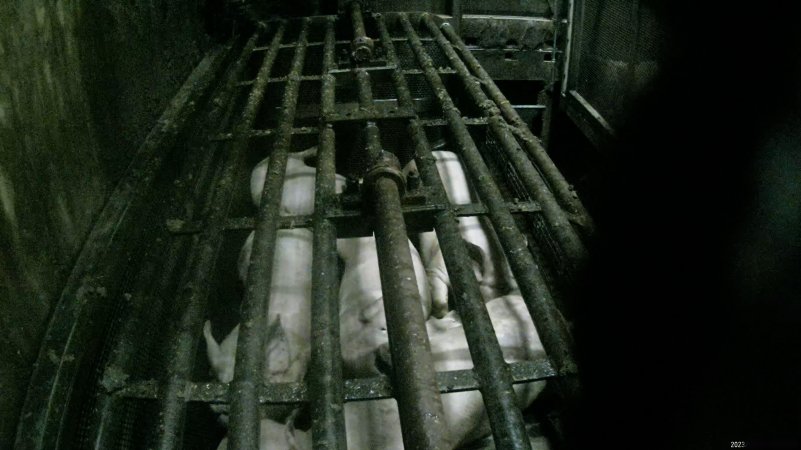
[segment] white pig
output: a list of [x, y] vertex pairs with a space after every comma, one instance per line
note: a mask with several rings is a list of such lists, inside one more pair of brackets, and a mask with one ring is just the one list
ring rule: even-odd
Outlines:
[[[397, 406], [393, 399], [350, 403], [344, 407], [348, 437], [349, 450], [374, 449], [403, 449]], [[486, 305], [506, 362], [533, 360], [545, 357], [544, 349], [522, 298], [516, 294], [490, 300]], [[442, 395], [444, 417], [447, 425], [451, 443], [455, 449], [490, 433], [489, 425], [480, 392], [469, 391]], [[456, 313], [451, 312], [441, 319], [429, 319], [427, 325], [435, 371], [443, 371], [471, 369], [473, 365], [462, 325]], [[514, 385], [521, 409], [528, 407], [544, 387], [545, 381]], [[547, 441], [541, 438], [532, 441], [536, 449], [548, 449]]]
[[[375, 237], [337, 239], [337, 252], [344, 262], [344, 268], [339, 291], [340, 315], [340, 339], [345, 373], [351, 377], [376, 376], [379, 372], [375, 365], [375, 351], [382, 345], [388, 342], [382, 289]], [[431, 301], [423, 265], [419, 255], [410, 241], [409, 246], [420, 298], [423, 317], [428, 318], [431, 307]]]
[[[278, 382], [301, 381], [305, 373], [310, 355], [310, 305], [311, 291], [312, 231], [305, 229], [288, 229], [277, 231], [272, 273], [265, 342], [265, 382]], [[312, 214], [314, 206], [314, 190], [316, 170], [306, 164], [305, 160], [316, 155], [316, 146], [302, 152], [289, 154], [280, 210], [282, 216]], [[208, 322], [203, 330], [207, 346], [207, 354], [213, 370], [220, 381], [226, 383], [233, 379], [236, 346], [239, 330], [238, 326], [219, 344], [213, 339]], [[267, 157], [255, 167], [251, 175], [251, 193], [254, 201], [258, 206], [269, 162]], [[245, 283], [250, 262], [254, 235], [251, 231], [240, 253], [238, 267], [240, 279]], [[341, 191], [346, 179], [337, 174], [335, 183], [337, 192]]]
[[[288, 154], [286, 173], [283, 185], [280, 214], [283, 216], [312, 214], [314, 207], [314, 200], [316, 168], [308, 165], [306, 161], [316, 156], [318, 147], [312, 147], [301, 152], [292, 153]], [[269, 158], [265, 158], [255, 166], [251, 174], [250, 186], [252, 200], [257, 209], [260, 205], [261, 197], [269, 165]], [[337, 174], [335, 178], [335, 188], [337, 193], [341, 192], [345, 183], [345, 178]]]
[[[483, 298], [490, 299], [515, 291], [517, 286], [496, 236], [491, 227], [484, 227], [477, 216], [459, 217], [459, 228], [461, 236], [466, 242]], [[445, 263], [435, 232], [420, 233], [420, 254], [426, 269], [431, 290], [433, 315], [442, 318], [447, 312], [447, 304], [450, 282]], [[473, 204], [474, 196], [471, 192], [463, 167], [457, 154], [446, 151], [433, 151], [437, 169], [442, 180], [450, 203], [456, 205]], [[417, 170], [412, 163], [406, 170]]]
[[[262, 419], [260, 423], [260, 435], [259, 450], [292, 450], [311, 449], [312, 445], [310, 432], [295, 429], [291, 423], [292, 419], [286, 424], [279, 423], [270, 419]], [[217, 450], [227, 450], [228, 446], [228, 439], [226, 436], [218, 445]]]

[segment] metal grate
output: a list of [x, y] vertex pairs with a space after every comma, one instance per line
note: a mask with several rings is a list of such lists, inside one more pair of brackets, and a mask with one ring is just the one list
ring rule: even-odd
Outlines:
[[[326, 448], [345, 448], [344, 402], [396, 398], [404, 443], [409, 448], [443, 448], [441, 393], [480, 390], [497, 448], [529, 448], [528, 434], [511, 384], [553, 378], [567, 397], [577, 392], [568, 326], [553, 300], [552, 287], [526, 243], [533, 247], [545, 244], [558, 271], [567, 273], [581, 264], [585, 251], [578, 231], [590, 221], [539, 143], [451, 28], [426, 14], [364, 15], [354, 2], [350, 14], [270, 22], [242, 44], [211, 92], [206, 109], [185, 145], [187, 163], [176, 177], [164, 211], [168, 226], [149, 243], [149, 258], [129, 283], [114, 290], [128, 302], [107, 332], [105, 351], [85, 357], [95, 365], [97, 392], [88, 399], [68, 399], [81, 407], [30, 411], [26, 418], [43, 435], [19, 442], [21, 448], [37, 448], [36, 441], [97, 448], [214, 448], [225, 429], [209, 425], [209, 404], [226, 407], [229, 417], [229, 448], [259, 448], [260, 417], [265, 408], [306, 406], [313, 442]], [[279, 384], [263, 384], [263, 336], [278, 231], [305, 228], [313, 232], [311, 361], [305, 379]], [[339, 335], [337, 238], [371, 235], [375, 232], [392, 364], [390, 375], [343, 380]], [[498, 237], [546, 350], [549, 360], [505, 363], [455, 219], [480, 215]], [[453, 285], [455, 307], [462, 319], [475, 369], [436, 373], [432, 364], [407, 237], [435, 229]], [[234, 380], [227, 384], [210, 381], [200, 339], [203, 323], [210, 311], [240, 325]], [[280, 216], [278, 212], [289, 154], [317, 144], [314, 213], [307, 216]], [[433, 159], [431, 141], [460, 155], [479, 201], [468, 205], [450, 205]], [[246, 232], [254, 229], [253, 254], [241, 305], [223, 279]], [[246, 180], [254, 163], [269, 154], [270, 165], [258, 214], [251, 216]], [[78, 380], [45, 370], [35, 376], [54, 386], [43, 398], [48, 401]], [[61, 437], [60, 415], [83, 414], [73, 442]], [[420, 186], [406, 185], [398, 169], [413, 159], [420, 171]], [[343, 194], [335, 193], [335, 173], [352, 180]], [[51, 328], [51, 343], [63, 331]], [[345, 58], [337, 52], [345, 47], [352, 52]]]
[[656, 16], [647, 3], [636, 0], [626, 2], [606, 0], [581, 0], [576, 2], [576, 8], [572, 47], [574, 54], [568, 70], [567, 78], [570, 88], [583, 98], [613, 129], [619, 128], [626, 119], [625, 112], [629, 110], [632, 102], [654, 78], [658, 71], [657, 59], [665, 42], [665, 35]]

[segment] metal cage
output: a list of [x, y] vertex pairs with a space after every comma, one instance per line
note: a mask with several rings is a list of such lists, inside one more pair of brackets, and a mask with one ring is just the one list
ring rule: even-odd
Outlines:
[[[406, 448], [443, 448], [436, 416], [438, 396], [428, 394], [480, 389], [497, 448], [529, 448], [523, 416], [514, 400], [513, 383], [556, 378], [558, 398], [571, 398], [578, 391], [568, 323], [554, 299], [563, 280], [582, 264], [591, 223], [577, 197], [551, 161], [542, 146], [449, 24], [429, 14], [366, 14], [354, 2], [347, 14], [275, 21], [208, 54], [173, 101], [109, 201], [78, 260], [50, 324], [34, 374], [19, 428], [16, 448], [197, 448], [221, 433], [210, 422], [207, 404], [230, 404], [230, 444], [235, 448], [258, 448], [260, 406], [307, 404], [315, 448], [346, 448], [342, 403], [394, 397], [398, 405]], [[260, 327], [265, 316], [277, 229], [313, 229], [312, 359], [305, 383], [261, 384]], [[376, 233], [393, 365], [390, 376], [343, 380], [338, 329], [336, 239]], [[484, 216], [497, 234], [547, 352], [548, 360], [509, 364], [504, 361], [454, 218], [467, 215]], [[439, 237], [475, 366], [473, 370], [436, 373], [431, 364], [423, 319], [413, 300], [416, 294], [406, 236], [434, 229]], [[318, 144], [315, 210], [311, 216], [280, 217], [277, 213], [288, 154]], [[235, 375], [230, 385], [210, 381], [200, 341], [203, 320], [211, 312], [241, 326]], [[450, 205], [431, 156], [432, 142], [459, 153], [481, 201], [470, 205]], [[249, 230], [255, 230], [254, 255], [241, 304], [224, 286], [238, 245]], [[270, 167], [260, 209], [253, 215], [243, 181], [254, 163], [269, 155]], [[419, 184], [398, 177], [398, 166], [414, 159], [420, 170]], [[334, 173], [364, 180], [337, 196], [334, 190]]]

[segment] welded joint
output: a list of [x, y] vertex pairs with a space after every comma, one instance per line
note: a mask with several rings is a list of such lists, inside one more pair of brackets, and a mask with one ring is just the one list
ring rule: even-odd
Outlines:
[[354, 33], [354, 38], [351, 42], [351, 55], [354, 61], [358, 63], [369, 61], [373, 57], [374, 41], [366, 34], [362, 12], [363, 6], [363, 0], [352, 0], [348, 6], [350, 10]]
[[363, 177], [363, 186], [368, 193], [372, 191], [377, 180], [382, 177], [387, 177], [392, 179], [396, 184], [398, 188], [398, 192], [400, 197], [404, 196], [406, 189], [406, 180], [402, 172], [399, 160], [393, 153], [381, 150]]

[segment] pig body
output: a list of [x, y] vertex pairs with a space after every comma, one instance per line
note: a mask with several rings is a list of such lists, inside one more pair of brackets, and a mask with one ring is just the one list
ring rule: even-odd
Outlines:
[[[397, 404], [394, 399], [347, 403], [344, 408], [348, 438], [349, 450], [386, 449], [394, 450], [403, 448]], [[522, 298], [516, 294], [490, 300], [486, 305], [505, 359], [508, 363], [545, 357], [544, 349]], [[443, 394], [444, 419], [447, 425], [452, 448], [458, 448], [490, 433], [488, 420], [479, 391]], [[441, 319], [429, 319], [427, 326], [435, 370], [442, 371], [471, 369], [473, 365], [462, 324], [455, 312], [451, 312]], [[545, 381], [514, 385], [520, 408], [526, 408], [544, 388]], [[543, 437], [531, 441], [534, 449], [548, 449], [548, 443]]]
[[[388, 342], [386, 322], [375, 237], [371, 236], [358, 238], [338, 239], [337, 244], [338, 255], [344, 260], [344, 268], [339, 291], [340, 313], [340, 338], [343, 357], [343, 367], [347, 375], [354, 377], [374, 376], [380, 373], [375, 365], [375, 353], [380, 346]], [[416, 248], [409, 241], [409, 249], [411, 254], [424, 317], [428, 317], [432, 306], [422, 262]]]
[[[288, 155], [285, 179], [283, 185], [280, 213], [283, 216], [312, 214], [314, 207], [314, 199], [316, 172], [316, 168], [308, 165], [305, 161], [316, 156], [317, 146], [306, 150]], [[260, 205], [262, 193], [269, 165], [269, 158], [265, 158], [255, 166], [251, 174], [250, 185], [251, 197], [254, 204], [258, 209]], [[335, 178], [335, 188], [337, 193], [341, 193], [346, 181], [344, 177], [337, 174]]]
[[[312, 448], [311, 433], [307, 431], [297, 430], [290, 423], [284, 424], [268, 419], [262, 419], [260, 423], [260, 431], [259, 450], [300, 450]], [[217, 450], [228, 450], [228, 438], [226, 437], [218, 445]]]
[[[265, 333], [265, 382], [281, 382], [302, 381], [310, 356], [310, 328], [311, 270], [313, 235], [309, 229], [288, 229], [277, 231], [272, 271], [270, 295]], [[313, 147], [305, 151], [289, 154], [279, 215], [307, 215], [313, 212], [316, 169], [306, 164], [306, 159], [315, 156], [317, 148]], [[216, 377], [222, 382], [227, 383], [233, 379], [236, 345], [239, 329], [238, 325], [219, 345], [212, 336], [208, 322], [204, 330], [208, 357]], [[265, 158], [251, 172], [251, 194], [254, 202], [258, 207], [269, 164], [269, 158]], [[238, 263], [239, 278], [246, 283], [255, 232], [251, 232], [241, 250]], [[336, 183], [337, 192], [341, 191], [346, 179], [337, 174]]]
[[[483, 299], [491, 299], [516, 290], [517, 286], [494, 232], [491, 227], [485, 227], [477, 216], [459, 217], [459, 228], [461, 236], [467, 244], [469, 253], [473, 262], [474, 273], [479, 283]], [[442, 317], [448, 312], [447, 303], [450, 283], [441, 249], [435, 232], [428, 232], [420, 234], [420, 254], [425, 266], [431, 290], [434, 317]], [[474, 200], [463, 168], [457, 154], [446, 151], [433, 151], [437, 169], [442, 180], [450, 203], [456, 205], [471, 204]]]
[[[520, 361], [530, 361], [546, 357], [542, 344], [523, 300], [519, 295], [509, 295], [488, 301], [486, 306], [505, 360], [510, 363]], [[463, 328], [455, 312], [450, 312], [442, 319], [430, 319], [427, 324], [435, 366], [438, 371], [446, 371], [472, 369], [473, 365]], [[443, 404], [446, 422], [449, 427], [454, 444], [458, 446], [476, 439], [490, 432], [488, 420], [480, 394], [477, 390], [443, 395]], [[529, 406], [545, 386], [545, 381], [514, 385], [520, 408]]]

